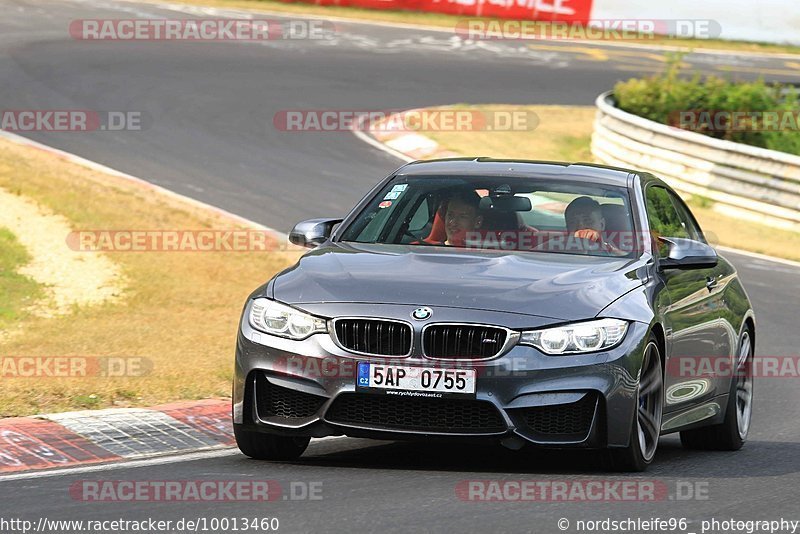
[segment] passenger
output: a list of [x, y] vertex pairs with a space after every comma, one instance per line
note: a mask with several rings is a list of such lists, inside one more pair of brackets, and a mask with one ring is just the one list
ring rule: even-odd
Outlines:
[[606, 221], [599, 203], [586, 195], [575, 199], [568, 205], [565, 211], [565, 218], [568, 236], [585, 240], [598, 245], [611, 254], [620, 256], [628, 254], [604, 240], [603, 233], [606, 228]]
[[600, 242], [602, 239], [602, 233], [605, 229], [605, 222], [600, 205], [597, 201], [585, 196], [574, 199], [568, 206], [565, 211], [565, 219], [568, 234], [575, 237], [580, 238], [587, 239], [594, 242]]

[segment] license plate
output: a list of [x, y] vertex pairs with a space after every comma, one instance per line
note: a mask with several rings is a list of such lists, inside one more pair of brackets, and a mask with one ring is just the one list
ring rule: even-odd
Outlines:
[[422, 396], [439, 397], [455, 395], [462, 396], [475, 394], [476, 371], [471, 369], [453, 369], [414, 367], [380, 364], [368, 362], [358, 362], [357, 388], [379, 393], [408, 396]]

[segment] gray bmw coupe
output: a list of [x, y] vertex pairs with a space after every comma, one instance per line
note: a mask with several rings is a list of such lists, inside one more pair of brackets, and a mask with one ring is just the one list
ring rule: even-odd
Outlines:
[[678, 432], [686, 448], [739, 450], [748, 435], [752, 409], [752, 362], [756, 332], [753, 309], [733, 266], [713, 250], [685, 202], [662, 180], [643, 172], [585, 164], [494, 160], [480, 158], [416, 162], [403, 166], [374, 187], [344, 219], [316, 219], [299, 223], [289, 235], [290, 242], [312, 249], [295, 264], [255, 291], [245, 304], [237, 339], [232, 415], [237, 444], [244, 454], [257, 459], [291, 459], [302, 455], [312, 438], [335, 435], [392, 439], [494, 440], [513, 450], [526, 446], [607, 449], [616, 469], [643, 470], [653, 461], [660, 435]]

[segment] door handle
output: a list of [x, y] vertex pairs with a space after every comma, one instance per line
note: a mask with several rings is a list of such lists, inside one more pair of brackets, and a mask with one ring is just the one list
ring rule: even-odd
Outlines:
[[712, 276], [708, 276], [707, 278], [706, 276], [706, 286], [709, 291], [711, 291], [717, 287], [718, 283], [718, 279]]

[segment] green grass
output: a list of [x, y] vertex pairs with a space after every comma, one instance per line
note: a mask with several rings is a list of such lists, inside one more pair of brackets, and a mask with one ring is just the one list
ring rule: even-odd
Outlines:
[[[768, 83], [761, 79], [753, 81], [733, 81], [714, 75], [694, 71], [690, 77], [682, 77], [682, 54], [668, 54], [664, 71], [655, 75], [618, 82], [614, 87], [614, 98], [618, 107], [622, 110], [656, 122], [673, 126], [690, 128], [695, 132], [714, 138], [793, 154], [800, 155], [800, 133], [794, 128], [783, 126], [781, 116], [794, 117], [800, 109], [800, 100], [796, 91], [790, 84]], [[695, 124], [681, 124], [679, 117], [685, 111], [713, 114], [718, 113], [734, 114], [743, 110], [752, 113], [766, 114], [760, 119], [752, 119], [747, 123], [741, 122], [741, 126], [734, 126], [738, 121], [729, 120], [715, 128], [710, 119], [701, 119]], [[771, 115], [776, 123], [771, 127], [759, 127], [765, 117]]]
[[30, 258], [24, 247], [18, 243], [14, 235], [8, 230], [0, 227], [0, 329], [4, 329], [21, 318], [25, 314], [24, 309], [38, 299], [42, 293], [42, 287], [30, 278], [18, 273], [19, 268], [28, 263]]

